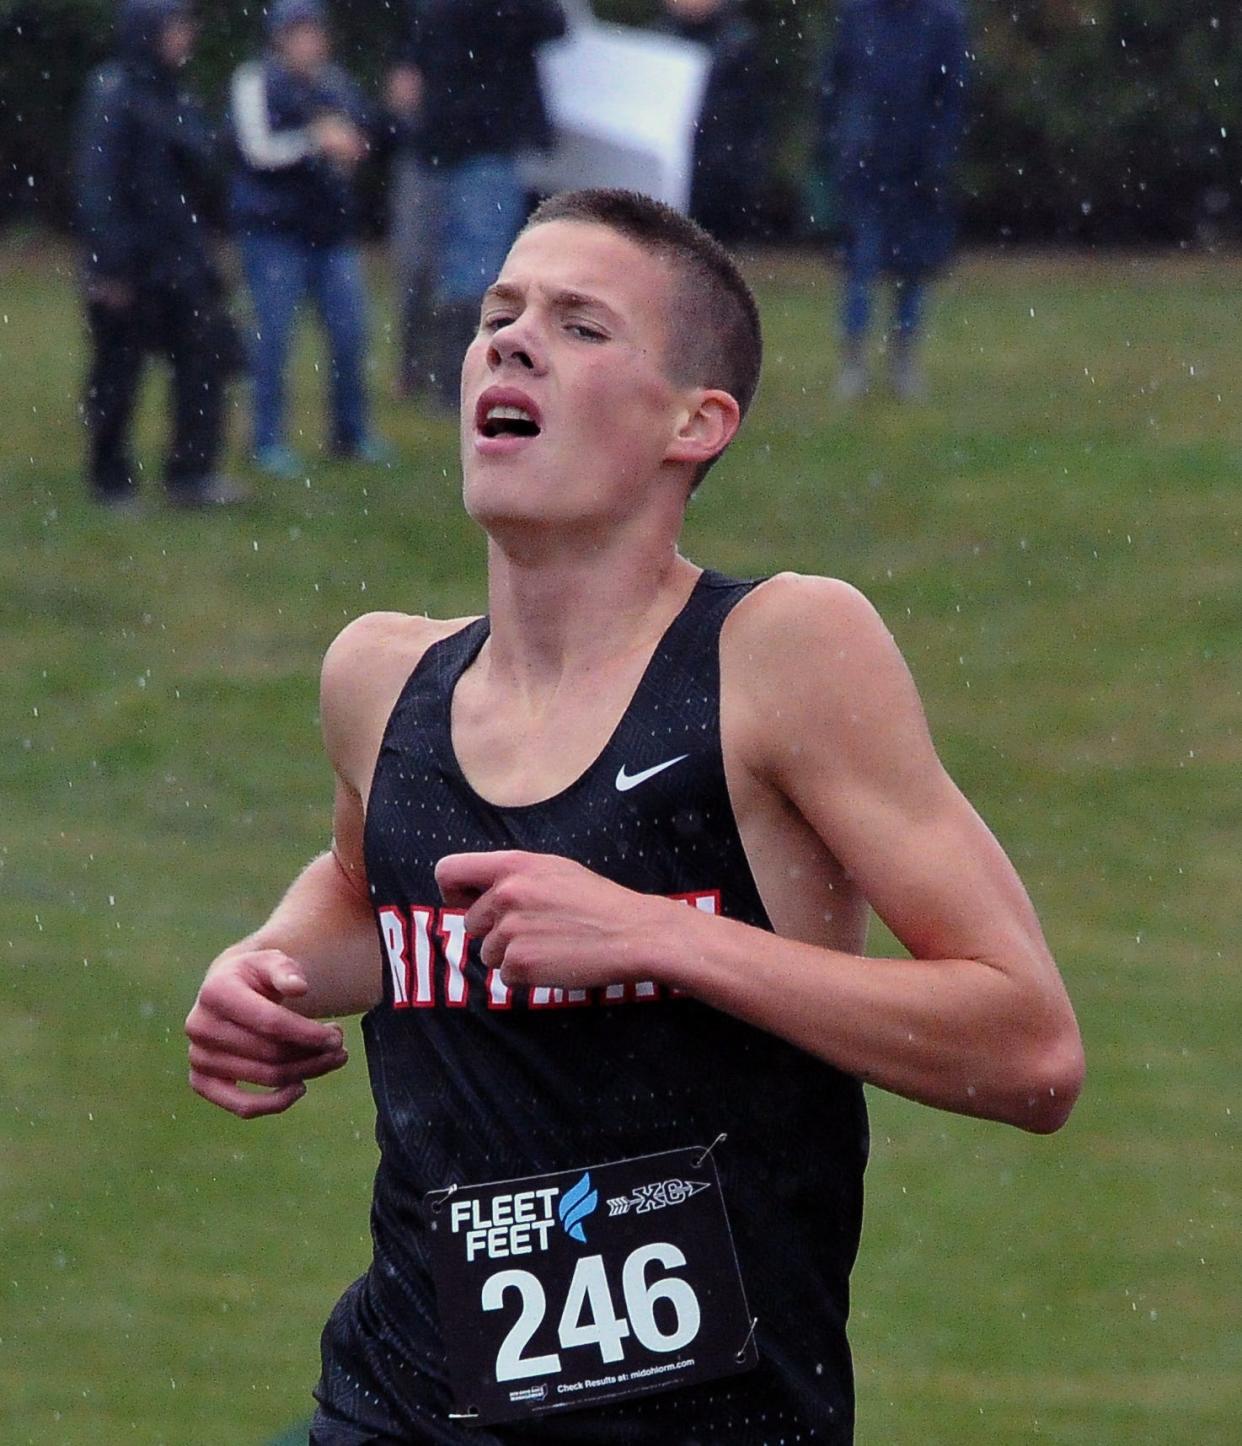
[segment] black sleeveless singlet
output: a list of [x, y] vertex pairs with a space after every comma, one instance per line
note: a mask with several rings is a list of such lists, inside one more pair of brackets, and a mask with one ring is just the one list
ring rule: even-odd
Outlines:
[[[448, 852], [515, 848], [567, 856], [620, 884], [771, 929], [731, 813], [721, 750], [719, 636], [728, 611], [754, 586], [705, 571], [657, 647], [627, 710], [597, 760], [570, 786], [542, 803], [500, 808], [477, 796], [460, 769], [451, 743], [450, 708], [454, 686], [489, 636], [485, 617], [429, 648], [406, 684], [386, 727], [366, 811], [365, 862], [380, 935], [385, 997], [363, 1020], [380, 1152], [372, 1212], [374, 1263], [341, 1299], [325, 1329], [314, 1441], [335, 1446], [378, 1440], [425, 1443], [563, 1443], [568, 1446], [766, 1446], [807, 1441], [839, 1446], [853, 1439], [852, 1373], [845, 1333], [849, 1279], [860, 1231], [867, 1125], [860, 1084], [790, 1044], [698, 1002], [651, 984], [571, 994], [506, 988], [463, 943], [460, 913], [442, 909], [433, 867]], [[760, 1365], [748, 1374], [622, 1403], [481, 1431], [453, 1421], [419, 1202], [428, 1190], [579, 1167], [713, 1141], [723, 1131], [728, 1139], [715, 1153], [756, 1333]]]

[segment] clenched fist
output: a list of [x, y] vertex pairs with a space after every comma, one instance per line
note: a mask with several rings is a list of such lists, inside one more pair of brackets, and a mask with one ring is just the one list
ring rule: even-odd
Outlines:
[[208, 972], [185, 1026], [189, 1040], [190, 1086], [206, 1100], [244, 1119], [284, 1112], [306, 1092], [306, 1081], [340, 1068], [348, 1059], [340, 1026], [305, 1018], [286, 1002], [302, 997], [309, 988], [295, 961], [279, 950], [234, 948], [221, 955]]
[[481, 958], [484, 966], [500, 969], [504, 984], [583, 988], [666, 978], [678, 953], [671, 943], [691, 921], [684, 917], [693, 912], [670, 900], [629, 890], [564, 857], [516, 851], [448, 855], [437, 865], [436, 878], [448, 907], [467, 909], [465, 923], [468, 934], [482, 939]]

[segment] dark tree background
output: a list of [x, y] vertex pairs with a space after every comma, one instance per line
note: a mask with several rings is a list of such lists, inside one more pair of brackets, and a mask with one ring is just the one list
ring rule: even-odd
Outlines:
[[[962, 167], [966, 227], [975, 238], [1104, 242], [1215, 242], [1238, 237], [1242, 199], [1242, 10], [1220, 0], [969, 0], [974, 57], [969, 130]], [[0, 222], [40, 221], [63, 226], [68, 216], [67, 157], [77, 95], [88, 71], [109, 51], [113, 0], [0, 0]], [[807, 229], [806, 177], [812, 80], [837, 0], [747, 0], [747, 9], [764, 36], [765, 65], [775, 124], [775, 163], [768, 204], [770, 230], [792, 237]], [[222, 109], [228, 72], [257, 45], [261, 21], [259, 0], [203, 0], [198, 9], [208, 20], [189, 78], [215, 109]], [[364, 80], [377, 83], [400, 19], [391, 0], [339, 0], [333, 8], [340, 57]], [[638, 24], [654, 15], [658, 0], [598, 0], [596, 13]]]

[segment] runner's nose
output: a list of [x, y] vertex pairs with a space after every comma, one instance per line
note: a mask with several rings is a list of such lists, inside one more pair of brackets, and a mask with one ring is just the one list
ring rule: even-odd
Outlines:
[[494, 347], [496, 355], [495, 365], [500, 365], [504, 360], [511, 359], [517, 362], [529, 370], [534, 370], [534, 361], [526, 350], [519, 348], [514, 348], [506, 352]]
[[497, 330], [493, 335], [488, 352], [488, 362], [495, 370], [506, 363], [514, 363], [530, 371], [538, 371], [540, 367], [540, 353], [530, 328], [521, 317]]

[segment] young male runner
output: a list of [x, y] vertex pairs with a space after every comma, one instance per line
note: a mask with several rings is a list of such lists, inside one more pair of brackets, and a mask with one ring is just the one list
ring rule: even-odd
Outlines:
[[[337, 781], [333, 847], [304, 870], [266, 924], [213, 962], [188, 1022], [192, 1087], [242, 1118], [282, 1111], [346, 1058], [339, 1027], [315, 1019], [362, 1010], [382, 1151], [373, 1205], [374, 1264], [340, 1301], [325, 1330], [314, 1441], [755, 1446], [852, 1440], [853, 1397], [845, 1324], [867, 1146], [862, 1080], [936, 1106], [1047, 1133], [1064, 1123], [1081, 1084], [1082, 1052], [1072, 1011], [1026, 895], [1003, 851], [937, 762], [912, 681], [884, 625], [859, 593], [837, 581], [784, 574], [755, 586], [699, 570], [675, 547], [689, 491], [734, 435], [759, 377], [760, 335], [753, 298], [723, 250], [675, 212], [624, 192], [557, 196], [534, 214], [488, 294], [462, 372], [464, 503], [489, 536], [488, 615], [442, 622], [390, 613], [359, 618], [330, 647], [323, 670], [322, 722]], [[461, 1424], [445, 1378], [446, 1329], [428, 1269], [437, 1192], [596, 1166], [715, 1141], [715, 1155], [759, 1355], [750, 1371], [627, 1400], [484, 1429]], [[868, 904], [890, 925], [913, 959], [862, 957]], [[561, 1319], [600, 1332], [604, 1295]], [[615, 1361], [643, 1330], [634, 1310], [611, 1344]]]

